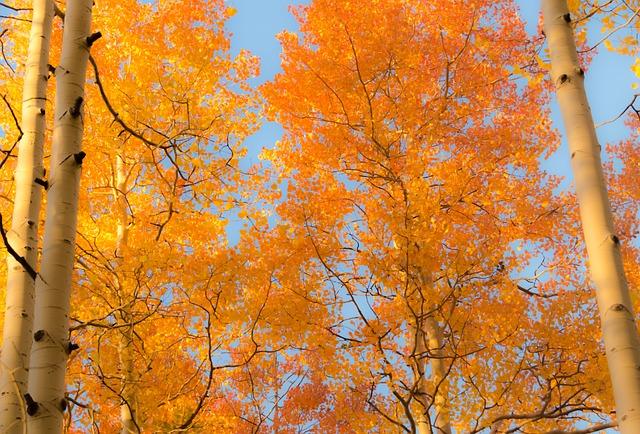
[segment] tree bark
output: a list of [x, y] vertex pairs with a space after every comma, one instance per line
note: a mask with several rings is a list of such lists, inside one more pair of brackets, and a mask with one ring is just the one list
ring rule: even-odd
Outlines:
[[451, 434], [451, 429], [447, 387], [446, 380], [447, 369], [446, 368], [443, 348], [444, 344], [441, 327], [433, 317], [429, 317], [425, 321], [424, 327], [426, 334], [429, 352], [434, 356], [430, 360], [432, 375], [432, 386], [435, 394], [434, 400], [436, 415], [435, 420], [436, 432], [444, 434]]
[[[118, 282], [118, 291], [120, 296], [124, 301], [120, 316], [123, 324], [132, 324], [133, 320], [131, 309], [135, 295], [126, 292], [126, 276], [122, 268], [128, 245], [129, 223], [130, 219], [126, 197], [127, 188], [127, 172], [123, 154], [116, 155], [116, 170], [114, 194], [116, 211], [118, 215], [115, 270]], [[121, 434], [138, 434], [139, 430], [136, 420], [137, 397], [135, 390], [133, 324], [121, 329], [119, 348], [120, 370], [122, 377], [121, 393], [123, 401], [121, 405]]]
[[428, 362], [425, 355], [426, 351], [426, 338], [424, 330], [419, 321], [416, 325], [416, 334], [415, 365], [414, 370], [418, 376], [417, 381], [416, 394], [417, 396], [416, 401], [420, 404], [417, 411], [418, 413], [415, 418], [416, 426], [418, 434], [432, 434], [432, 427], [429, 415], [429, 391], [427, 386], [426, 371]]
[[[421, 320], [416, 332], [416, 361], [418, 365], [417, 372], [419, 376], [417, 389], [418, 401], [423, 407], [416, 418], [416, 425], [419, 434], [451, 434], [451, 428], [445, 377], [446, 371], [443, 355], [443, 340], [440, 328], [434, 318], [430, 317]], [[432, 425], [429, 419], [427, 397], [432, 395], [435, 413], [435, 419]], [[428, 364], [431, 364], [431, 376], [430, 387], [427, 382], [426, 373]]]
[[[131, 327], [126, 327], [122, 333], [120, 340], [119, 352], [122, 376], [122, 388], [121, 421], [121, 434], [137, 434], [140, 432], [135, 418], [137, 403], [135, 389], [135, 381], [133, 367], [133, 332]], [[127, 321], [131, 321], [130, 315], [123, 315]]]
[[56, 70], [57, 88], [48, 197], [40, 275], [36, 283], [34, 334], [28, 382], [29, 396], [37, 403], [37, 408], [28, 419], [27, 427], [30, 434], [56, 434], [62, 431], [63, 413], [67, 406], [65, 395], [65, 371], [70, 347], [68, 324], [77, 220], [79, 182], [84, 154], [81, 150], [83, 127], [83, 108], [84, 88], [90, 44], [97, 38], [89, 36], [93, 0], [68, 0], [66, 12], [60, 64]]
[[598, 141], [584, 86], [584, 72], [580, 67], [568, 8], [566, 0], [542, 0], [545, 31], [551, 55], [552, 77], [557, 89], [557, 94], [564, 121], [570, 150], [584, 236], [588, 254], [591, 277], [595, 285], [605, 347], [620, 429], [623, 434], [640, 434], [640, 345], [631, 302], [620, 253], [620, 241], [614, 231], [612, 216], [603, 173], [600, 154], [601, 148]]
[[[15, 197], [11, 229], [8, 233], [8, 241], [18, 254], [35, 270], [38, 256], [38, 228], [42, 189], [34, 180], [44, 177], [43, 157], [46, 123], [45, 111], [49, 53], [54, 13], [54, 4], [52, 0], [34, 0], [32, 20], [24, 80], [22, 108], [22, 122], [23, 136], [18, 147], [18, 157], [15, 172]], [[25, 405], [22, 398], [27, 389], [28, 369], [32, 335], [35, 283], [32, 277], [11, 255], [7, 255], [7, 277], [5, 318], [0, 363], [0, 432], [11, 434], [23, 433], [25, 422]]]

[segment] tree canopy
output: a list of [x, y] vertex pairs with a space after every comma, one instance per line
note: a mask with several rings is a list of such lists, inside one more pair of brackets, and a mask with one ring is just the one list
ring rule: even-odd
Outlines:
[[[50, 411], [62, 414], [65, 432], [180, 433], [600, 433], [618, 424], [576, 195], [561, 176], [544, 169], [544, 162], [560, 148], [561, 134], [553, 125], [550, 105], [557, 85], [551, 77], [545, 32], [529, 35], [514, 0], [372, 0], [368, 1], [316, 0], [290, 8], [300, 30], [279, 33], [281, 73], [257, 87], [261, 60], [246, 50], [233, 50], [227, 24], [236, 11], [225, 0], [102, 1], [93, 5], [92, 34], [79, 42], [90, 54], [83, 98], [62, 115], [78, 117], [83, 129], [81, 157], [70, 155], [82, 169], [78, 207], [74, 256], [67, 338], [52, 343], [65, 349], [66, 389], [59, 409], [21, 392], [23, 421]], [[0, 5], [7, 15], [2, 19], [0, 205], [3, 253], [13, 265], [11, 213], [15, 203], [18, 143], [23, 139], [21, 112], [34, 3], [20, 0]], [[636, 242], [640, 201], [637, 140], [640, 118], [630, 89], [630, 104], [614, 122], [626, 122], [632, 132], [626, 141], [606, 144], [605, 171], [632, 300], [637, 312], [640, 251]], [[622, 55], [638, 56], [639, 6], [632, 1], [569, 1], [585, 71], [597, 48], [586, 37], [587, 26], [601, 26], [604, 38], [594, 44]], [[61, 88], [63, 34], [72, 26], [65, 2], [49, 2], [55, 8], [44, 119], [44, 168], [56, 159], [51, 136], [57, 122], [53, 105]], [[259, 150], [247, 149], [247, 140], [265, 122], [277, 122], [283, 129], [282, 139]], [[45, 204], [57, 164], [43, 177], [29, 181], [42, 186]], [[48, 344], [33, 328], [34, 350]], [[2, 293], [7, 286], [5, 261], [1, 261]], [[252, 165], [246, 155], [260, 153]]]

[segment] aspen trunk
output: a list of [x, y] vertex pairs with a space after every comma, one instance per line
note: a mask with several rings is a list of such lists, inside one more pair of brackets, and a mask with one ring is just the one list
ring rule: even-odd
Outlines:
[[429, 405], [429, 391], [427, 385], [426, 373], [427, 361], [424, 359], [426, 351], [426, 338], [424, 330], [419, 322], [416, 325], [416, 347], [415, 352], [416, 354], [414, 372], [418, 376], [416, 389], [417, 395], [416, 401], [420, 404], [418, 407], [418, 413], [415, 418], [416, 426], [418, 434], [432, 434], [431, 424], [428, 411]]
[[[422, 356], [417, 359], [418, 367], [417, 372], [420, 376], [417, 390], [420, 402], [423, 408], [416, 418], [416, 426], [419, 434], [451, 434], [451, 429], [446, 384], [445, 380], [446, 370], [443, 355], [443, 340], [440, 327], [432, 317], [422, 320], [422, 325], [416, 329], [416, 354]], [[432, 427], [426, 409], [428, 405], [426, 397], [432, 394], [435, 413], [435, 420]], [[427, 364], [431, 364], [431, 387], [429, 388], [426, 376]], [[433, 357], [429, 358], [423, 357], [427, 352]]]
[[[135, 421], [137, 402], [135, 388], [133, 343], [133, 325], [122, 329], [119, 348], [120, 369], [122, 377], [122, 397], [124, 401], [121, 405], [121, 434], [136, 434], [140, 431]], [[116, 247], [116, 271], [118, 278], [118, 290], [122, 298], [127, 301], [134, 296], [126, 293], [126, 277], [121, 268], [127, 253], [129, 226], [129, 215], [127, 211], [128, 207], [126, 199], [127, 183], [127, 173], [123, 155], [116, 155], [116, 172], [114, 194], [116, 208], [118, 216]], [[121, 320], [125, 323], [131, 323], [133, 319], [131, 315], [131, 309], [126, 306], [122, 308]]]
[[280, 424], [279, 411], [279, 403], [280, 397], [279, 390], [281, 386], [279, 379], [280, 379], [279, 372], [278, 353], [274, 351], [274, 370], [273, 379], [274, 399], [273, 424], [273, 434], [279, 434], [280, 430], [279, 428]]
[[430, 352], [433, 356], [430, 360], [432, 375], [432, 387], [434, 391], [434, 401], [436, 414], [435, 425], [438, 433], [447, 434], [451, 434], [448, 394], [446, 382], [446, 376], [447, 370], [445, 365], [444, 352], [443, 350], [444, 344], [441, 327], [431, 316], [425, 320], [424, 328], [426, 332], [427, 343]]
[[[22, 120], [23, 136], [18, 148], [18, 158], [15, 173], [15, 199], [11, 229], [8, 233], [8, 240], [19, 256], [24, 257], [32, 269], [36, 269], [38, 250], [38, 227], [41, 204], [41, 186], [34, 181], [44, 176], [43, 160], [46, 120], [45, 111], [49, 53], [54, 11], [53, 0], [34, 0], [32, 20], [24, 80], [22, 108]], [[22, 396], [26, 393], [32, 334], [35, 283], [32, 277], [11, 255], [7, 255], [7, 277], [5, 318], [0, 363], [0, 433], [23, 433], [26, 414]]]
[[92, 40], [89, 36], [93, 0], [68, 0], [67, 6], [60, 64], [56, 70], [57, 89], [48, 197], [40, 275], [36, 283], [34, 334], [29, 373], [28, 391], [37, 406], [28, 419], [27, 427], [30, 434], [56, 434], [62, 431], [63, 413], [67, 406], [65, 398], [65, 371], [69, 350], [68, 320], [73, 269], [78, 203], [78, 194], [82, 160], [81, 144], [83, 129], [82, 103], [89, 50]]
[[618, 423], [623, 434], [640, 434], [640, 344], [628, 288], [621, 259], [619, 240], [614, 231], [611, 212], [601, 162], [599, 145], [584, 86], [584, 73], [579, 64], [566, 0], [542, 0], [545, 33], [548, 39], [552, 65], [552, 78], [557, 88], [557, 94], [564, 121], [570, 150], [584, 236], [589, 258], [590, 273], [595, 285], [607, 358], [616, 406]]
[[[123, 377], [122, 392], [123, 402], [121, 405], [121, 434], [136, 434], [140, 432], [135, 421], [136, 411], [136, 406], [135, 381], [133, 369], [133, 333], [131, 328], [127, 328], [122, 333], [119, 351], [121, 368]], [[129, 316], [126, 321], [131, 320]]]

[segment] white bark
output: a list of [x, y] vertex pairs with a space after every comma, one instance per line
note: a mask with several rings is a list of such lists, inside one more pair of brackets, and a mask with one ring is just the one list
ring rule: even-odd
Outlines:
[[[132, 322], [131, 307], [135, 295], [126, 293], [126, 276], [121, 268], [127, 253], [129, 226], [130, 221], [126, 197], [127, 187], [127, 172], [123, 154], [116, 155], [116, 170], [114, 194], [116, 211], [118, 215], [115, 270], [118, 280], [118, 290], [122, 299], [129, 302], [121, 311], [121, 319], [124, 324]], [[139, 430], [136, 421], [137, 398], [135, 387], [133, 325], [122, 328], [119, 347], [120, 370], [122, 377], [121, 391], [123, 402], [121, 406], [121, 434], [138, 434]]]
[[444, 434], [451, 434], [450, 414], [449, 410], [447, 380], [446, 381], [447, 369], [445, 361], [444, 343], [442, 331], [440, 326], [434, 318], [431, 317], [426, 319], [424, 325], [429, 351], [433, 356], [430, 360], [432, 375], [431, 384], [435, 395], [434, 400], [436, 415], [435, 420], [436, 432]]
[[[421, 405], [420, 413], [416, 417], [416, 426], [419, 434], [451, 434], [451, 429], [446, 378], [446, 368], [443, 347], [443, 338], [439, 325], [433, 317], [420, 320], [421, 324], [416, 333], [416, 354], [421, 357], [417, 359], [418, 367], [417, 372], [420, 377], [418, 381], [418, 401]], [[432, 396], [435, 418], [433, 425], [429, 420], [429, 414], [424, 410], [428, 405], [427, 396]], [[426, 373], [428, 364], [431, 364], [431, 381], [427, 382]]]
[[83, 130], [82, 106], [89, 49], [89, 35], [93, 0], [68, 0], [66, 9], [62, 50], [60, 64], [56, 70], [57, 88], [48, 196], [40, 274], [36, 283], [34, 338], [31, 354], [28, 391], [39, 407], [34, 415], [29, 417], [27, 425], [29, 434], [55, 434], [62, 432], [63, 414], [66, 407], [65, 394], [65, 373], [69, 344], [68, 320], [74, 259], [75, 240], [77, 224], [78, 194], [82, 160], [81, 145]]
[[[121, 371], [123, 376], [122, 395], [124, 401], [121, 405], [121, 434], [137, 434], [140, 432], [135, 420], [137, 404], [135, 390], [135, 384], [133, 366], [133, 332], [129, 326], [122, 333], [120, 340], [119, 354], [120, 358]], [[130, 321], [130, 316], [125, 320]]]
[[[17, 253], [35, 270], [38, 256], [38, 227], [41, 204], [42, 188], [34, 179], [44, 177], [43, 158], [43, 146], [45, 138], [46, 118], [45, 114], [49, 51], [54, 13], [54, 4], [52, 0], [34, 0], [32, 20], [24, 80], [21, 125], [24, 133], [18, 148], [18, 158], [14, 176], [15, 184], [15, 197], [11, 229], [8, 233], [8, 240]], [[7, 255], [7, 270], [6, 305], [0, 363], [0, 432], [11, 434], [23, 433], [26, 409], [22, 398], [27, 388], [27, 372], [32, 335], [35, 283], [32, 277], [11, 255]]]
[[427, 361], [423, 359], [426, 349], [426, 338], [424, 330], [420, 324], [416, 324], [416, 347], [415, 351], [416, 355], [414, 371], [417, 376], [417, 385], [416, 389], [417, 395], [416, 399], [419, 404], [416, 417], [414, 417], [418, 434], [432, 434], [432, 430], [431, 423], [428, 411], [429, 405], [429, 390], [427, 386], [426, 371]]
[[591, 277], [595, 285], [601, 320], [603, 337], [616, 406], [619, 426], [623, 434], [640, 434], [640, 342], [619, 249], [619, 240], [614, 231], [611, 211], [602, 169], [599, 145], [584, 86], [584, 72], [580, 68], [566, 0], [542, 0], [545, 31], [550, 48], [552, 67], [552, 78], [557, 88], [557, 94], [564, 121], [570, 150], [584, 236], [589, 258]]

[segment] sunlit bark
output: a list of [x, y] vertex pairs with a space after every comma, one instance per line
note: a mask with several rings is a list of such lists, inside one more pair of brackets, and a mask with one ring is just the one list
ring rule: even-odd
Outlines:
[[65, 376], [66, 364], [71, 347], [69, 337], [68, 323], [77, 223], [78, 195], [82, 161], [85, 155], [82, 150], [84, 86], [90, 46], [98, 36], [89, 34], [93, 0], [73, 0], [67, 2], [60, 64], [56, 69], [57, 88], [49, 185], [40, 275], [36, 283], [34, 338], [31, 354], [28, 391], [38, 408], [28, 419], [27, 427], [30, 434], [62, 432], [63, 414], [67, 406], [65, 395]]
[[617, 418], [623, 434], [640, 434], [640, 345], [627, 283], [623, 268], [620, 251], [620, 241], [615, 233], [600, 156], [601, 148], [598, 141], [584, 86], [584, 72], [580, 67], [566, 0], [542, 0], [545, 31], [550, 48], [552, 67], [552, 78], [557, 88], [557, 94], [564, 121], [570, 150], [584, 236], [589, 258], [589, 267], [596, 290], [602, 326], [602, 331], [617, 410]]
[[[52, 0], [34, 0], [32, 22], [24, 80], [22, 110], [22, 122], [23, 136], [18, 149], [18, 159], [15, 172], [15, 197], [11, 229], [8, 234], [9, 243], [21, 257], [35, 270], [38, 256], [38, 227], [41, 204], [42, 186], [36, 183], [36, 179], [42, 179], [44, 175], [43, 160], [43, 148], [46, 127], [45, 114], [48, 64], [54, 7]], [[7, 277], [6, 306], [0, 364], [0, 433], [22, 433], [24, 428], [26, 408], [22, 398], [27, 389], [28, 367], [32, 335], [35, 281], [28, 271], [11, 256], [7, 255]]]
[[133, 296], [127, 292], [126, 276], [121, 268], [127, 253], [129, 228], [129, 216], [126, 196], [127, 188], [127, 172], [123, 154], [118, 154], [116, 158], [116, 169], [114, 194], [116, 211], [118, 216], [116, 243], [116, 251], [115, 272], [117, 276], [118, 291], [124, 302], [124, 306], [121, 310], [121, 319], [124, 325], [120, 333], [120, 343], [118, 348], [122, 380], [121, 391], [123, 401], [120, 408], [121, 420], [121, 434], [130, 434], [140, 432], [136, 423], [136, 401], [134, 367], [134, 347], [131, 305]]

